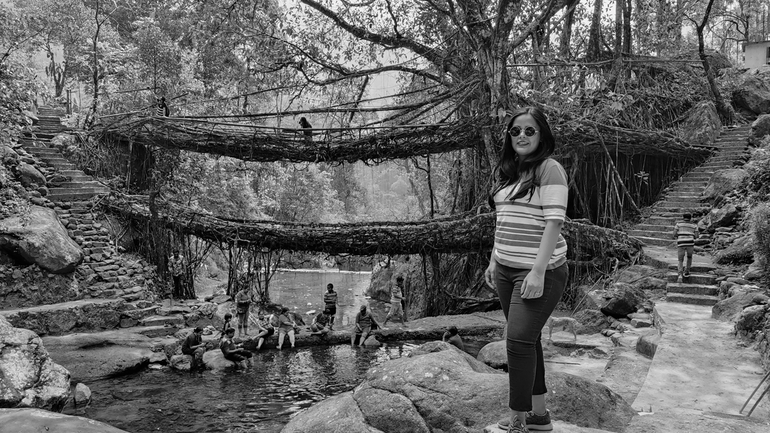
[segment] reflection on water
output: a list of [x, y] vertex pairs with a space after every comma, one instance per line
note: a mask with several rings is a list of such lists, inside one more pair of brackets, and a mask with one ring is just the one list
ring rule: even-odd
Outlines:
[[326, 291], [327, 284], [332, 283], [338, 295], [338, 306], [336, 320], [337, 325], [344, 325], [352, 323], [361, 305], [366, 305], [368, 300], [363, 295], [370, 284], [371, 272], [356, 272], [309, 270], [299, 271], [278, 271], [270, 281], [270, 293], [271, 301], [284, 305], [305, 317], [305, 313], [312, 310], [319, 312], [324, 309], [323, 295]]
[[384, 361], [401, 357], [415, 346], [409, 343], [401, 343], [377, 349], [353, 348], [347, 345], [323, 346], [293, 350], [257, 352], [253, 364], [245, 369], [237, 371], [190, 373], [167, 370], [149, 370], [129, 376], [88, 383], [93, 393], [93, 404], [86, 409], [71, 413], [99, 420], [132, 433], [159, 432], [177, 433], [186, 432], [278, 432], [288, 421], [290, 415], [316, 402], [351, 389], [362, 381], [367, 369]]

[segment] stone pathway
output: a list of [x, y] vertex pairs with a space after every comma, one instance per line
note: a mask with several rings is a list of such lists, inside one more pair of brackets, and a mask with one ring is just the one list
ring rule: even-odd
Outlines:
[[[734, 324], [711, 319], [711, 305], [698, 305], [694, 302], [680, 303], [682, 298], [692, 300], [711, 295], [700, 295], [696, 293], [681, 293], [688, 291], [693, 292], [713, 286], [713, 280], [701, 273], [713, 270], [714, 266], [708, 258], [697, 256], [692, 267], [699, 273], [693, 275], [688, 282], [674, 286], [678, 292], [668, 294], [669, 301], [657, 302], [654, 310], [656, 326], [661, 334], [653, 359], [643, 386], [632, 405], [640, 413], [625, 431], [629, 433], [670, 432], [770, 432], [770, 400], [763, 400], [750, 419], [739, 413], [741, 407], [764, 375], [759, 353], [739, 340], [733, 333]], [[645, 247], [645, 254], [656, 266], [676, 269], [676, 250], [657, 247]], [[676, 272], [670, 272], [667, 277], [676, 279]]]
[[[690, 212], [694, 214], [701, 214], [709, 211], [710, 207], [700, 201], [702, 195], [711, 176], [717, 171], [731, 168], [740, 162], [748, 147], [749, 124], [737, 128], [725, 129], [723, 133], [714, 144], [717, 151], [705, 163], [689, 172], [669, 186], [664, 198], [652, 206], [652, 214], [641, 223], [635, 226], [628, 234], [635, 237], [649, 246], [674, 246], [674, 241], [672, 235], [673, 228], [676, 220], [681, 218], [682, 212]], [[708, 243], [708, 237], [703, 237], [701, 242]]]
[[770, 432], [770, 400], [763, 400], [750, 419], [739, 413], [741, 407], [764, 375], [758, 352], [739, 341], [733, 334], [733, 324], [711, 319], [711, 308], [707, 306], [660, 302], [655, 307], [657, 322], [662, 334], [645, 382], [632, 406], [642, 415], [634, 418], [626, 432], [664, 432], [675, 431], [698, 432]]
[[[141, 260], [131, 260], [119, 254], [111, 240], [108, 229], [98, 222], [92, 211], [94, 197], [110, 192], [109, 188], [77, 168], [52, 141], [57, 135], [71, 131], [60, 122], [64, 111], [40, 106], [38, 113], [39, 120], [31, 132], [26, 133], [19, 139], [22, 147], [54, 172], [47, 176], [48, 192], [46, 198], [52, 202], [57, 215], [71, 237], [83, 250], [85, 259], [75, 272], [81, 287], [87, 289], [86, 293], [74, 291], [68, 302], [23, 308], [10, 311], [0, 311], [14, 326], [30, 329], [42, 335], [57, 334], [98, 330], [111, 324], [126, 326], [140, 325], [144, 315], [153, 313], [147, 309], [149, 302], [144, 301], [146, 288], [145, 275], [152, 272], [152, 268]], [[61, 325], [48, 320], [49, 315], [57, 317], [61, 323], [71, 325], [71, 329], [61, 329]], [[115, 302], [125, 301], [119, 311], [115, 312]]]
[[[718, 300], [718, 287], [711, 272], [716, 268], [710, 260], [695, 255], [691, 275], [681, 283], [677, 283], [677, 255], [675, 242], [672, 236], [674, 225], [685, 211], [698, 215], [708, 212], [711, 208], [700, 201], [710, 178], [717, 171], [731, 168], [740, 163], [748, 148], [749, 124], [736, 128], [726, 128], [721, 136], [714, 142], [717, 152], [702, 165], [687, 173], [669, 187], [664, 198], [652, 207], [652, 214], [627, 233], [646, 243], [645, 254], [664, 257], [664, 267], [671, 271], [666, 276], [668, 282], [667, 293], [667, 301], [703, 305], [714, 305]], [[709, 244], [710, 240], [709, 234], [703, 234], [695, 243], [699, 245]]]

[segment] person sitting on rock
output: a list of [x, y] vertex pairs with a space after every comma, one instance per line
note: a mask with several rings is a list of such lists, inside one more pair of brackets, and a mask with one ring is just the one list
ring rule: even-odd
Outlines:
[[289, 310], [286, 306], [281, 309], [281, 313], [278, 317], [278, 342], [277, 349], [281, 350], [285, 336], [288, 334], [291, 348], [295, 348], [295, 330], [296, 324], [289, 316]]
[[224, 316], [224, 324], [220, 333], [220, 338], [224, 338], [225, 334], [228, 329], [233, 329], [233, 327], [231, 323], [232, 317], [233, 317], [231, 313], [226, 313]]
[[443, 334], [442, 341], [447, 342], [463, 351], [465, 351], [463, 342], [461, 337], [459, 336], [457, 327], [453, 325], [447, 329], [447, 331]]
[[355, 321], [354, 331], [351, 336], [351, 345], [355, 347], [355, 342], [356, 336], [360, 334], [359, 346], [364, 346], [367, 337], [373, 329], [380, 327], [370, 312], [368, 312], [366, 306], [361, 306], [359, 313], [357, 313]]
[[193, 332], [186, 337], [182, 346], [182, 354], [189, 355], [192, 357], [191, 370], [195, 370], [195, 369], [203, 366], [202, 357], [205, 352], [205, 345], [202, 341], [203, 328], [199, 327], [196, 327]]
[[320, 336], [325, 337], [330, 330], [330, 318], [329, 311], [330, 310], [326, 309], [314, 317], [313, 321], [310, 326], [311, 330], [311, 334]]
[[274, 334], [275, 330], [274, 326], [271, 322], [271, 318], [275, 316], [271, 314], [272, 315], [260, 317], [257, 322], [258, 332], [255, 338], [258, 340], [257, 345], [257, 350], [260, 350], [266, 338], [268, 338]]
[[249, 351], [243, 348], [241, 343], [237, 344], [232, 341], [235, 333], [235, 328], [228, 328], [225, 334], [225, 337], [220, 344], [220, 348], [225, 358], [236, 363], [252, 358], [253, 354]]

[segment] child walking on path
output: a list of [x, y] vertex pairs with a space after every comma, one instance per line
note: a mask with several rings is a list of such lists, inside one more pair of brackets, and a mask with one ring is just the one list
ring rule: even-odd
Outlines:
[[[676, 223], [674, 229], [674, 237], [677, 243], [678, 257], [678, 276], [677, 281], [681, 283], [683, 278], [689, 278], [695, 241], [699, 236], [699, 231], [697, 225], [692, 222], [692, 215], [689, 213], [683, 213], [683, 220]], [[687, 257], [687, 265], [683, 267], [685, 254]]]

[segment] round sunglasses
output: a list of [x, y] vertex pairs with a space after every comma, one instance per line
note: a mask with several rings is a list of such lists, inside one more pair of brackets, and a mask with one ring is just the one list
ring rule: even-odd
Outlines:
[[[518, 126], [513, 126], [508, 132], [512, 138], [516, 138], [520, 136], [522, 131], [522, 128]], [[535, 128], [531, 126], [527, 126], [527, 127], [523, 129], [524, 135], [527, 137], [531, 137], [540, 131]]]

